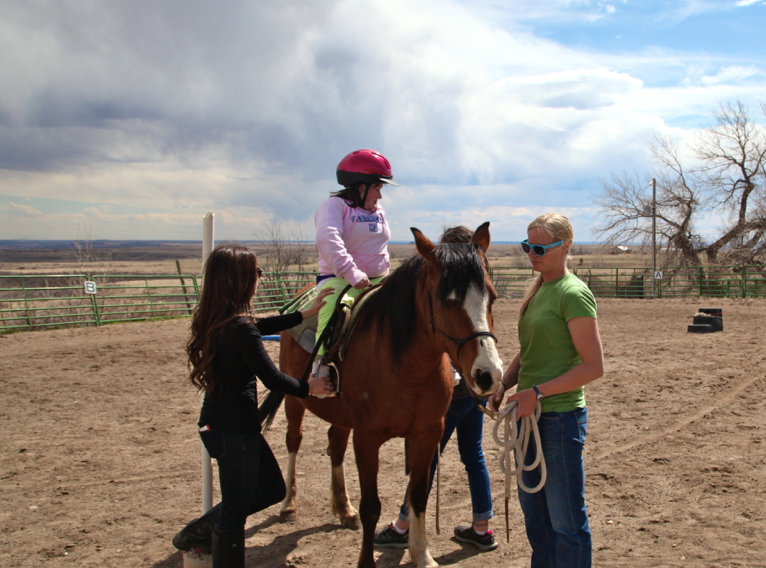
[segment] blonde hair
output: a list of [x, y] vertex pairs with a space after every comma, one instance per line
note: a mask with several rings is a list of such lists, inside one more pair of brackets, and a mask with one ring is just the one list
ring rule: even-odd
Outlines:
[[[572, 225], [565, 215], [554, 212], [544, 214], [538, 217], [531, 222], [527, 229], [528, 231], [535, 228], [539, 228], [554, 240], [554, 242], [561, 240], [572, 242], [574, 237]], [[525, 294], [520, 311], [520, 318], [523, 317], [526, 310], [532, 300], [543, 284], [543, 275], [539, 273], [535, 280]]]

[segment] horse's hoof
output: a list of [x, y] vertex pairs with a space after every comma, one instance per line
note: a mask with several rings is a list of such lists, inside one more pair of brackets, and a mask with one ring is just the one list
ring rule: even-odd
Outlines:
[[430, 556], [426, 559], [421, 561], [420, 563], [412, 562], [416, 568], [439, 568], [439, 564]]
[[347, 529], [354, 530], [361, 530], [361, 524], [360, 520], [358, 516], [354, 516], [352, 517], [347, 517], [340, 520], [342, 527]]
[[295, 523], [298, 519], [296, 511], [281, 511], [279, 515], [279, 521], [282, 523]]

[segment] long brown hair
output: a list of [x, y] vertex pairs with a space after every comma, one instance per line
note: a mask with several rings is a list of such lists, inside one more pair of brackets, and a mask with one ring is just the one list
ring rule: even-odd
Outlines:
[[251, 299], [254, 293], [258, 275], [256, 255], [246, 247], [233, 245], [219, 245], [210, 255], [205, 264], [203, 286], [200, 300], [194, 310], [191, 325], [191, 336], [186, 346], [191, 383], [199, 389], [209, 392], [215, 388], [217, 381], [213, 368], [213, 362], [225, 324], [239, 314], [252, 311]]
[[[554, 212], [541, 215], [531, 222], [528, 227], [528, 231], [534, 228], [539, 228], [556, 241], [560, 240], [572, 242], [574, 236], [573, 232], [573, 228], [568, 218], [562, 214]], [[525, 294], [520, 311], [520, 318], [523, 317], [526, 310], [532, 300], [543, 284], [543, 274], [539, 274]]]

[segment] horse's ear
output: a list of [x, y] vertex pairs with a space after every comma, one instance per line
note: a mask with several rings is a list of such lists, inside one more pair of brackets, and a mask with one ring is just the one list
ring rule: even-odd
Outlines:
[[415, 238], [415, 242], [418, 253], [422, 256], [427, 259], [429, 258], [436, 247], [430, 240], [421, 233], [417, 228], [411, 227], [411, 230]]
[[476, 229], [472, 238], [472, 242], [478, 244], [486, 254], [486, 252], [490, 244], [490, 237], [489, 228], [490, 222], [485, 222]]

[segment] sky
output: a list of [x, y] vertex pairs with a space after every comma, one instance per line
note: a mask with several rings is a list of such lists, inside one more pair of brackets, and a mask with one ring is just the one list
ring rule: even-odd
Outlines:
[[567, 214], [575, 227], [575, 240], [592, 241], [600, 212], [595, 202], [601, 182], [622, 171], [651, 177], [652, 161], [647, 145], [656, 132], [686, 141], [712, 122], [711, 112], [719, 103], [740, 100], [754, 111], [766, 100], [766, 0], [418, 0], [226, 0], [3, 0], [0, 9], [0, 239], [201, 240], [203, 214], [214, 211], [216, 239], [253, 240], [272, 222], [293, 238], [314, 239], [313, 215], [319, 203], [337, 188], [335, 166], [348, 152], [362, 147], [380, 151], [390, 160], [399, 188], [384, 188], [382, 202], [395, 240], [411, 241], [410, 226], [436, 239], [444, 227], [460, 224], [473, 228], [488, 220], [494, 241], [519, 241], [531, 219], [550, 210]]

